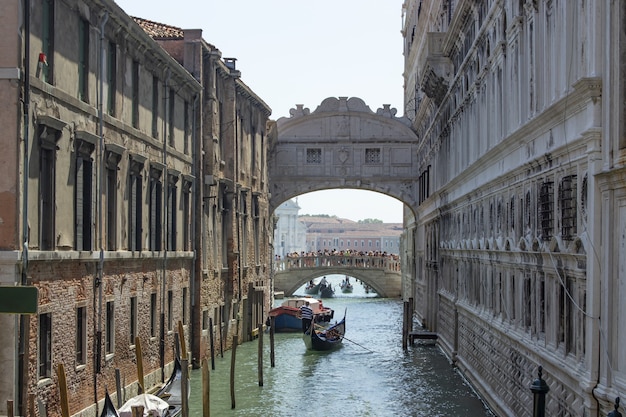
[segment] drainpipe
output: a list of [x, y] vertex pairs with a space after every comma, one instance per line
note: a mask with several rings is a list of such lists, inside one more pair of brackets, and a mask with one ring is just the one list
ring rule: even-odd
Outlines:
[[103, 278], [104, 256], [103, 217], [102, 202], [102, 191], [104, 188], [104, 177], [103, 173], [105, 160], [104, 155], [103, 111], [104, 71], [103, 67], [105, 58], [105, 26], [110, 14], [105, 11], [101, 18], [100, 25], [100, 57], [98, 65], [99, 86], [98, 103], [98, 110], [99, 162], [97, 165], [98, 178], [96, 196], [97, 194], [98, 221], [99, 260], [97, 266], [96, 280], [94, 285], [97, 289], [98, 297], [97, 326], [96, 332], [95, 363], [93, 376], [94, 402], [96, 406], [96, 414], [98, 411], [98, 406], [97, 375], [101, 373], [102, 355], [102, 327], [103, 295], [102, 284]]
[[163, 168], [162, 209], [163, 216], [162, 219], [165, 224], [162, 235], [161, 250], [163, 251], [162, 270], [162, 286], [161, 313], [161, 332], [159, 352], [160, 356], [161, 378], [161, 382], [165, 382], [165, 321], [166, 275], [167, 253], [167, 218], [168, 214], [167, 209], [168, 184], [167, 171], [167, 122], [168, 114], [169, 90], [168, 86], [171, 75], [171, 71], [167, 67], [165, 76], [164, 87], [165, 91], [163, 95], [164, 99], [163, 130], [163, 137], [162, 160]]
[[194, 368], [199, 368], [202, 360], [199, 347], [200, 343], [196, 343], [196, 337], [200, 337], [201, 331], [201, 325], [196, 329], [196, 324], [199, 318], [197, 308], [199, 308], [196, 303], [196, 294], [198, 290], [196, 287], [196, 273], [201, 273], [202, 267], [202, 256], [198, 254], [198, 250], [203, 250], [204, 246], [197, 243], [195, 238], [204, 236], [203, 229], [204, 224], [203, 219], [203, 186], [204, 182], [202, 173], [203, 159], [199, 156], [202, 154], [201, 149], [197, 149], [199, 143], [196, 131], [197, 106], [199, 94], [195, 94], [192, 107], [192, 171], [195, 176], [195, 183], [193, 186], [195, 190], [192, 194], [192, 223], [190, 240], [193, 244], [193, 258], [190, 285], [191, 324], [190, 329], [190, 338], [192, 349], [196, 356], [192, 362]]
[[[22, 168], [23, 178], [22, 203], [22, 254], [21, 285], [26, 285], [28, 280], [28, 178], [29, 156], [29, 121], [30, 93], [30, 0], [24, 0], [24, 25], [23, 38], [24, 44], [23, 79], [23, 164]], [[29, 333], [28, 335], [30, 317], [26, 315], [20, 315], [19, 320], [18, 351], [17, 387], [18, 414], [24, 415], [23, 409], [27, 384], [28, 367], [25, 355]]]
[[[234, 200], [236, 205], [234, 206], [236, 216], [238, 263], [238, 310], [241, 311], [242, 291], [242, 245], [240, 232], [241, 226], [241, 215], [240, 210], [241, 200], [241, 187], [239, 175], [240, 166], [239, 165], [239, 154], [241, 151], [239, 139], [238, 118], [239, 113], [235, 107], [234, 135], [235, 139], [235, 157], [234, 155], [235, 163], [235, 193]], [[237, 106], [237, 96], [236, 79], [234, 82], [234, 88], [235, 106]]]

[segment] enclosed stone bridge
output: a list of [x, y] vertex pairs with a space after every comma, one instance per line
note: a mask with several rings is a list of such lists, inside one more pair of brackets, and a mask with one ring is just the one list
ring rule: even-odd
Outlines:
[[400, 260], [389, 256], [304, 256], [275, 261], [274, 268], [274, 285], [275, 291], [282, 291], [287, 295], [292, 295], [296, 290], [309, 281], [324, 275], [337, 274], [347, 275], [356, 278], [369, 285], [382, 297], [400, 297], [402, 285]]
[[410, 121], [404, 117], [395, 117], [396, 109], [386, 105], [374, 112], [359, 98], [331, 97], [326, 99], [312, 112], [300, 105], [290, 111], [291, 117], [278, 119], [276, 123], [276, 140], [271, 143], [268, 158], [270, 193], [270, 211], [274, 211], [278, 206], [289, 199], [305, 193], [326, 189], [349, 188], [379, 192], [398, 199], [414, 212], [418, 199], [418, 179], [420, 175], [418, 159], [417, 137], [410, 127]]

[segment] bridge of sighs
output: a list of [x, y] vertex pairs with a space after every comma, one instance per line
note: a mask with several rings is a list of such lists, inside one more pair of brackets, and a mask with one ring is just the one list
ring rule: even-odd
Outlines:
[[[268, 158], [268, 165], [270, 189], [270, 211], [274, 211], [279, 205], [293, 197], [318, 190], [347, 188], [379, 192], [402, 201], [405, 208], [405, 224], [412, 223], [418, 203], [419, 171], [417, 137], [410, 127], [410, 121], [404, 117], [396, 117], [396, 110], [385, 104], [374, 112], [359, 97], [326, 98], [313, 112], [300, 105], [290, 111], [291, 117], [278, 119], [275, 126], [275, 140], [271, 143]], [[406, 271], [407, 277], [403, 280], [399, 261], [376, 263], [353, 259], [351, 263], [337, 259], [318, 259], [298, 259], [295, 263], [285, 259], [275, 267], [275, 290], [291, 294], [304, 283], [316, 277], [327, 274], [346, 274], [361, 280], [370, 285], [381, 295], [392, 297], [402, 295], [410, 296], [411, 268]], [[409, 233], [402, 257], [403, 265], [413, 265], [414, 255], [410, 249], [414, 246], [413, 235]]]

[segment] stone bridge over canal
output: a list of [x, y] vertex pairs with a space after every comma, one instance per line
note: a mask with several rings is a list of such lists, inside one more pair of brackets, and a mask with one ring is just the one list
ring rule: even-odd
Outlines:
[[347, 275], [356, 278], [369, 285], [382, 297], [401, 297], [401, 265], [400, 260], [393, 257], [373, 256], [304, 256], [275, 261], [274, 268], [274, 291], [282, 291], [287, 295], [291, 295], [306, 282], [324, 275], [337, 274]]

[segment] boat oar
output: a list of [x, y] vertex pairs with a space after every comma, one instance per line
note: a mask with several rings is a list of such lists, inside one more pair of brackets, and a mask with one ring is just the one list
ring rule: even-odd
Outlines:
[[372, 353], [376, 353], [375, 352], [356, 342], [352, 340], [347, 338], [344, 335], [343, 339], [355, 344], [360, 347], [366, 350], [367, 350]]

